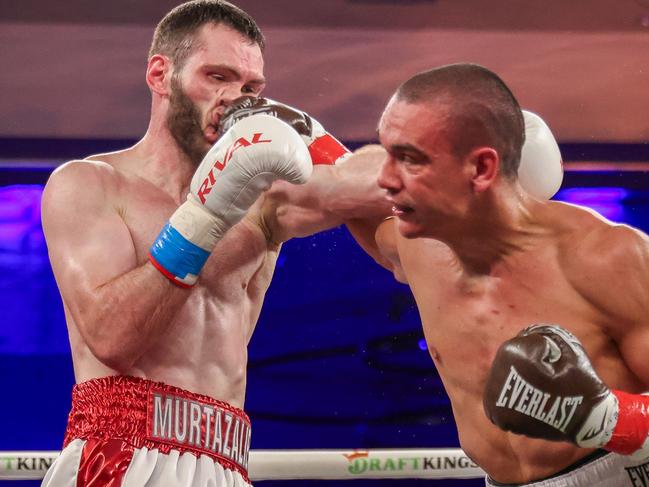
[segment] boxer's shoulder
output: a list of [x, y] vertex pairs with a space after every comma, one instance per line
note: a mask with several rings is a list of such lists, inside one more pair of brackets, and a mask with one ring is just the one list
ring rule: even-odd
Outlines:
[[[580, 252], [574, 252], [584, 266], [593, 267], [593, 278], [602, 280], [602, 285], [617, 289], [609, 294], [621, 299], [621, 293], [629, 296], [636, 295], [637, 290], [643, 293], [649, 290], [649, 238], [646, 234], [637, 229], [625, 224], [604, 224], [596, 227], [586, 236]], [[617, 282], [625, 282], [625, 286], [621, 288], [613, 285]]]
[[571, 230], [562, 237], [558, 248], [560, 264], [566, 278], [572, 286], [586, 301], [609, 316], [629, 316], [633, 311], [628, 307], [629, 303], [647, 291], [647, 281], [646, 277], [649, 273], [649, 238], [637, 229], [623, 224], [614, 224], [598, 216], [589, 214], [587, 217], [579, 218], [573, 225]]
[[561, 236], [560, 247], [563, 259], [576, 265], [585, 266], [595, 270], [600, 267], [604, 270], [613, 270], [610, 266], [624, 266], [630, 264], [647, 253], [649, 241], [648, 237], [640, 231], [626, 224], [615, 224], [595, 216], [576, 219], [568, 232]]
[[141, 188], [134, 187], [128, 176], [110, 163], [104, 160], [83, 159], [66, 162], [53, 171], [44, 189], [41, 202], [44, 230], [52, 231], [53, 225], [64, 225], [60, 228], [65, 228], [64, 221], [74, 225], [79, 225], [83, 221], [91, 221], [95, 218], [105, 215], [111, 217], [116, 214], [123, 214], [134, 194], [142, 194]]
[[62, 189], [68, 186], [73, 187], [77, 185], [84, 185], [77, 187], [77, 192], [82, 192], [82, 188], [85, 188], [84, 192], [89, 190], [108, 189], [113, 185], [117, 183], [120, 176], [119, 171], [111, 164], [103, 160], [95, 159], [82, 159], [69, 161], [61, 165], [54, 170], [48, 181], [46, 187], [52, 189], [53, 185], [58, 189]]
[[594, 256], [617, 252], [619, 246], [625, 246], [629, 244], [640, 236], [640, 232], [626, 225], [616, 224], [608, 220], [591, 209], [561, 202], [548, 202], [546, 215], [542, 217], [542, 225], [547, 228], [556, 239], [560, 257], [579, 263], [581, 257], [588, 263]]

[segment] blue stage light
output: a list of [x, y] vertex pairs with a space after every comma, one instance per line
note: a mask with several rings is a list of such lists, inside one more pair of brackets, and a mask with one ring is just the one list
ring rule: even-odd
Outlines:
[[624, 201], [630, 196], [629, 190], [619, 187], [577, 187], [561, 190], [554, 199], [590, 208], [603, 216], [614, 221], [620, 221], [624, 219], [625, 215]]

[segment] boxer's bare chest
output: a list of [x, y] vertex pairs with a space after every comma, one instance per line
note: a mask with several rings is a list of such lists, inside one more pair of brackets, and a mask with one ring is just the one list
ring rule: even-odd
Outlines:
[[482, 386], [496, 351], [502, 342], [512, 337], [524, 328], [536, 323], [555, 323], [565, 327], [582, 339], [586, 348], [594, 354], [609, 353], [610, 342], [600, 328], [602, 317], [577, 291], [566, 276], [557, 257], [556, 247], [548, 245], [525, 252], [501, 265], [496, 265], [488, 275], [468, 275], [445, 245], [432, 241], [412, 241], [401, 255], [401, 261], [417, 303], [430, 352], [448, 388], [459, 387], [465, 393], [474, 389], [476, 394], [481, 394]]
[[[204, 307], [209, 307], [214, 311], [226, 315], [233, 313], [241, 315], [242, 307], [247, 309], [260, 307], [264, 293], [272, 277], [276, 253], [269, 250], [265, 236], [259, 227], [248, 221], [242, 221], [230, 229], [214, 249], [201, 273], [198, 283], [191, 291], [192, 295], [178, 316], [179, 320], [186, 321], [205, 314]], [[115, 201], [115, 208], [129, 229], [139, 266], [148, 260], [149, 247], [178, 205], [167, 195], [145, 183], [134, 181], [122, 185]]]

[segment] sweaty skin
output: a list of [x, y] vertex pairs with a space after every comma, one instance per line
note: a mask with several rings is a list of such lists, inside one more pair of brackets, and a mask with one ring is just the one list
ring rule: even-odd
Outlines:
[[[487, 420], [482, 405], [483, 389], [491, 363], [499, 346], [531, 323], [561, 323], [581, 340], [597, 372], [606, 384], [612, 387], [638, 393], [647, 389], [649, 375], [642, 363], [644, 350], [633, 345], [649, 338], [642, 316], [634, 316], [634, 321], [622, 322], [626, 289], [613, 289], [606, 262], [626, 260], [623, 256], [599, 255], [607, 252], [611, 239], [620, 238], [631, 251], [638, 242], [638, 235], [626, 227], [613, 227], [584, 210], [559, 203], [537, 203], [533, 216], [538, 223], [539, 234], [527, 237], [524, 247], [493, 267], [488, 275], [470, 274], [463, 270], [452, 250], [442, 242], [430, 239], [407, 239], [400, 235], [393, 219], [384, 222], [377, 230], [377, 244], [383, 253], [393, 256], [393, 272], [409, 285], [416, 299], [429, 351], [450, 398], [462, 449], [495, 480], [505, 483], [520, 483], [549, 476], [575, 462], [589, 452], [570, 444], [538, 440], [502, 431]], [[592, 302], [593, 296], [605, 294], [607, 302]], [[616, 272], [638, 273], [628, 265], [626, 269], [618, 268]], [[558, 209], [550, 216], [547, 206]]]
[[395, 214], [376, 227], [347, 224], [367, 252], [394, 273], [396, 279], [409, 285], [416, 299], [428, 348], [450, 398], [462, 449], [495, 480], [504, 483], [523, 483], [553, 475], [591, 452], [570, 444], [533, 439], [503, 431], [490, 423], [483, 409], [483, 392], [488, 372], [499, 345], [533, 323], [556, 323], [572, 332], [583, 343], [596, 371], [607, 386], [638, 394], [649, 389], [649, 369], [645, 366], [649, 347], [649, 306], [646, 298], [649, 293], [649, 237], [625, 225], [615, 225], [588, 210], [563, 203], [532, 199], [517, 183], [491, 182], [500, 185], [498, 191], [473, 193], [471, 184], [482, 184], [476, 168], [467, 163], [459, 171], [442, 138], [430, 129], [441, 110], [392, 100], [379, 125], [380, 142], [388, 151], [375, 150], [376, 165], [382, 164], [378, 183], [387, 190]]
[[[345, 166], [317, 166], [309, 183], [298, 187], [279, 181], [258, 200], [241, 222], [231, 228], [212, 252], [194, 288], [179, 289], [153, 267], [147, 259], [149, 247], [178, 205], [185, 200], [196, 162], [186, 152], [205, 153], [215, 140], [219, 118], [232, 100], [244, 94], [259, 94], [263, 87], [263, 62], [260, 49], [228, 26], [207, 24], [200, 29], [198, 47], [188, 58], [177, 80], [172, 80], [170, 61], [162, 56], [153, 56], [147, 70], [147, 82], [153, 94], [151, 123], [145, 137], [131, 149], [63, 164], [50, 178], [43, 195], [43, 224], [52, 265], [62, 297], [68, 326], [76, 381], [120, 374], [160, 381], [227, 402], [243, 409], [246, 383], [247, 346], [254, 330], [282, 242], [294, 236], [305, 236], [343, 223], [346, 218], [364, 217], [386, 209], [376, 182], [364, 174], [362, 182], [346, 172], [357, 161], [362, 169], [363, 157], [352, 156]], [[182, 87], [184, 97], [195, 107], [195, 125], [184, 124], [183, 143], [192, 144], [189, 151], [181, 151], [166, 122], [173, 111], [170, 94], [174, 85]]]

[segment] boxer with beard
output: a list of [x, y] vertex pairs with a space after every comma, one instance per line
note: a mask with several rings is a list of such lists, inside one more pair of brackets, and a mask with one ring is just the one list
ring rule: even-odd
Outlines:
[[152, 96], [150, 123], [144, 137], [131, 148], [65, 163], [53, 173], [42, 195], [43, 223], [51, 262], [64, 305], [76, 381], [63, 450], [46, 475], [44, 486], [248, 486], [247, 467], [251, 428], [243, 409], [246, 384], [247, 350], [283, 242], [294, 236], [303, 236], [342, 224], [347, 219], [385, 211], [386, 206], [373, 178], [345, 172], [345, 166], [337, 167], [336, 186], [322, 182], [325, 172], [312, 163], [332, 164], [348, 151], [324, 130], [301, 135], [285, 122], [263, 113], [235, 123], [220, 137], [217, 129], [226, 109], [241, 95], [258, 96], [264, 88], [263, 57], [264, 38], [252, 18], [234, 5], [220, 0], [197, 0], [175, 7], [157, 26], [148, 58], [146, 80]]
[[[345, 223], [370, 226], [390, 210], [376, 182], [377, 160], [367, 150], [347, 158], [347, 150], [308, 115], [285, 106], [240, 117], [226, 109], [247, 107], [232, 104], [243, 95], [255, 98], [263, 91], [263, 35], [248, 15], [225, 1], [196, 0], [173, 9], [156, 27], [145, 78], [152, 94], [151, 119], [145, 136], [131, 148], [67, 163], [54, 172], [43, 194], [43, 225], [54, 272], [62, 296], [69, 332], [76, 382], [63, 451], [44, 479], [45, 486], [99, 485], [230, 486], [248, 484], [247, 465], [251, 428], [243, 408], [246, 382], [247, 346], [255, 327], [282, 242]], [[219, 125], [229, 128], [219, 135]]]
[[178, 77], [174, 75], [171, 79], [171, 91], [169, 99], [169, 113], [167, 123], [170, 133], [178, 146], [197, 166], [206, 154], [204, 142], [204, 135], [201, 127], [199, 110], [194, 104], [188, 96], [184, 93]]

